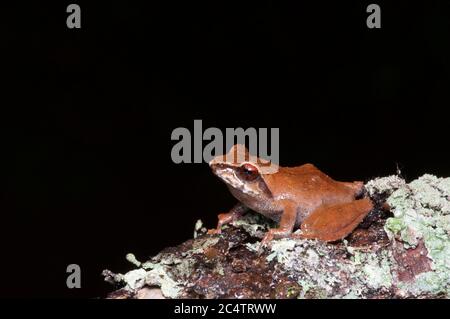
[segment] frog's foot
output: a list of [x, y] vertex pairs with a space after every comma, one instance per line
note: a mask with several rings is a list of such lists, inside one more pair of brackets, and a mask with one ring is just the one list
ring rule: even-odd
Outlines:
[[237, 218], [234, 213], [235, 212], [231, 212], [227, 213], [224, 213], [218, 214], [218, 222], [217, 227], [213, 229], [209, 229], [207, 233], [212, 235], [215, 234], [220, 234], [222, 231], [222, 226], [231, 222], [236, 218]]
[[289, 237], [292, 233], [295, 223], [297, 215], [296, 206], [295, 204], [287, 200], [283, 202], [284, 210], [278, 228], [273, 228], [268, 230], [265, 236], [261, 242], [260, 247], [268, 246], [266, 245], [274, 239], [277, 239]]
[[211, 235], [220, 234], [221, 232], [221, 226], [220, 228], [216, 228], [210, 229], [207, 231], [207, 234]]
[[372, 202], [369, 198], [365, 198], [348, 203], [320, 207], [314, 211], [302, 222], [301, 229], [301, 234], [297, 235], [293, 235], [293, 237], [302, 238], [318, 239], [329, 242], [336, 241], [344, 238], [352, 232], [362, 221], [365, 217], [374, 207]]
[[269, 242], [273, 240], [274, 239], [286, 238], [290, 236], [292, 232], [292, 228], [290, 227], [288, 228], [273, 228], [268, 230], [264, 237], [261, 241], [260, 245], [263, 246], [267, 246]]
[[248, 209], [244, 206], [239, 203], [231, 209], [228, 213], [222, 213], [218, 215], [218, 223], [216, 228], [208, 230], [207, 234], [220, 234], [222, 226], [230, 223], [236, 220], [242, 216]]

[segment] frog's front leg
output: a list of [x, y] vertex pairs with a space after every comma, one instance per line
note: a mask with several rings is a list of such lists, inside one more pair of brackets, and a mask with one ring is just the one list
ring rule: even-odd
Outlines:
[[241, 203], [237, 203], [228, 213], [223, 213], [218, 215], [218, 223], [216, 228], [208, 230], [208, 234], [219, 234], [221, 233], [221, 229], [223, 225], [228, 224], [236, 220], [242, 216], [249, 209]]
[[284, 201], [280, 203], [283, 208], [283, 211], [281, 217], [278, 228], [269, 229], [265, 236], [261, 242], [261, 245], [265, 245], [269, 242], [274, 239], [289, 237], [292, 233], [297, 217], [297, 206], [294, 202], [288, 201]]

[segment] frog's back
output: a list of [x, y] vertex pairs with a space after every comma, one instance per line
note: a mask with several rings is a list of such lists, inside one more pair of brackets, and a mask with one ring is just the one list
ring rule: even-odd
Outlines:
[[297, 167], [280, 167], [278, 173], [268, 177], [266, 182], [273, 195], [275, 198], [288, 197], [300, 203], [309, 203], [314, 207], [324, 204], [330, 204], [350, 201], [354, 199], [357, 188], [363, 186], [360, 184], [339, 182], [334, 180], [312, 164], [305, 164]]
[[311, 177], [315, 177], [323, 179], [323, 181], [327, 182], [328, 181], [332, 181], [332, 179], [327, 175], [318, 169], [315, 165], [309, 163], [300, 166], [292, 167], [280, 167], [280, 171], [281, 175], [296, 176], [300, 178]]

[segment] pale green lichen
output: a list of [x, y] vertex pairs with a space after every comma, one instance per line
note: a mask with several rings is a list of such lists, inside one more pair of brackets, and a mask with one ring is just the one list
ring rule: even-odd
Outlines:
[[352, 256], [351, 259], [352, 260], [354, 265], [357, 266], [362, 264], [362, 258], [363, 260], [362, 254], [358, 251], [354, 251]]
[[[161, 292], [165, 298], [179, 298], [186, 283], [186, 279], [192, 274], [195, 269], [195, 260], [193, 256], [199, 254], [203, 254], [205, 250], [214, 245], [221, 239], [217, 236], [205, 236], [197, 237], [192, 243], [192, 248], [180, 254], [164, 253], [160, 253], [144, 263], [139, 262], [133, 254], [127, 254], [126, 259], [139, 268], [131, 271], [121, 277], [121, 282], [125, 283], [125, 289], [132, 292], [141, 288], [145, 285], [150, 286], [157, 286], [161, 288]], [[216, 272], [224, 276], [224, 271], [222, 265], [216, 265]], [[202, 221], [197, 221], [195, 229], [197, 231], [202, 228]]]
[[282, 240], [277, 240], [272, 242], [271, 248], [271, 252], [266, 258], [269, 262], [275, 259], [276, 261], [280, 263], [284, 263], [287, 259], [289, 256], [289, 252], [292, 252], [296, 244], [296, 240], [286, 239], [280, 239]]
[[321, 242], [314, 240], [301, 240], [283, 239], [272, 242], [271, 252], [267, 258], [268, 261], [277, 261], [282, 271], [286, 272], [291, 276], [297, 279], [298, 284], [302, 287], [299, 298], [311, 297], [316, 298], [327, 298], [333, 296], [342, 284], [343, 273], [340, 269], [336, 269], [334, 260], [332, 260], [333, 247]]
[[[362, 251], [350, 246], [345, 240], [343, 247], [351, 257], [337, 261], [330, 257], [339, 249], [332, 245], [302, 240], [292, 240], [274, 241], [268, 260], [276, 260], [286, 272], [298, 278], [298, 282], [303, 288], [299, 298], [312, 294], [315, 297], [322, 296], [337, 298], [361, 298], [375, 292], [388, 294], [397, 293], [395, 287], [399, 288], [399, 296], [412, 296], [429, 293], [437, 294], [449, 291], [450, 267], [449, 215], [448, 210], [449, 201], [450, 179], [440, 179], [430, 175], [426, 175], [408, 184], [398, 176], [379, 178], [367, 183], [366, 188], [371, 196], [385, 195], [394, 215], [386, 220], [385, 229], [392, 241], [399, 239], [406, 249], [416, 247], [422, 239], [432, 262], [430, 271], [419, 274], [411, 281], [405, 283], [398, 280], [396, 273], [398, 265], [390, 246], [372, 251]], [[341, 285], [349, 288], [340, 289]]]
[[148, 261], [143, 263], [142, 263], [141, 267], [146, 270], [156, 268], [154, 267], [158, 264], [150, 261]]
[[311, 288], [311, 283], [309, 281], [300, 279], [297, 281], [300, 286], [302, 289], [298, 297], [300, 299], [304, 299], [306, 295]]
[[134, 254], [130, 253], [129, 252], [126, 256], [126, 258], [129, 262], [133, 264], [137, 267], [140, 267], [141, 266], [141, 262], [137, 260]]
[[137, 269], [130, 271], [123, 275], [123, 280], [126, 284], [126, 289], [133, 290], [141, 288], [145, 283], [145, 279], [147, 272], [143, 269]]
[[145, 283], [149, 286], [159, 286], [163, 295], [168, 298], [177, 298], [181, 290], [180, 283], [174, 280], [170, 274], [168, 273], [167, 269], [164, 265], [158, 264], [152, 269], [146, 273], [144, 269], [145, 275]]
[[[343, 241], [343, 245], [329, 244], [315, 240], [297, 239], [282, 239], [272, 241], [266, 260], [274, 266], [275, 272], [282, 272], [297, 281], [301, 288], [298, 298], [362, 298], [381, 295], [405, 297], [412, 297], [429, 294], [443, 294], [447, 296], [450, 292], [450, 178], [440, 178], [430, 175], [426, 175], [408, 184], [398, 176], [392, 176], [376, 179], [367, 183], [366, 188], [370, 196], [387, 199], [393, 215], [385, 221], [384, 229], [391, 241], [390, 245], [363, 250], [358, 247], [352, 247], [347, 241]], [[116, 281], [124, 282], [127, 290], [135, 290], [144, 285], [161, 287], [164, 297], [177, 298], [182, 296], [184, 287], [189, 284], [186, 280], [196, 270], [195, 258], [220, 241], [221, 236], [198, 236], [203, 224], [197, 220], [192, 248], [180, 254], [163, 253], [142, 264], [131, 254], [127, 254], [127, 259], [139, 268], [122, 275], [108, 274]], [[430, 270], [417, 274], [407, 282], [400, 281], [398, 275], [399, 261], [393, 256], [398, 250], [406, 252], [422, 243], [425, 248], [424, 252], [430, 260]], [[233, 222], [233, 226], [244, 229], [251, 237], [262, 238], [268, 229], [277, 225], [258, 214], [250, 213]], [[247, 249], [256, 254], [265, 253], [258, 242], [244, 244]], [[214, 263], [214, 272], [226, 277], [222, 263]]]
[[199, 254], [204, 252], [205, 250], [206, 249], [216, 244], [221, 239], [218, 237], [205, 237], [198, 240], [193, 243], [192, 253]]
[[365, 184], [365, 187], [370, 196], [385, 194], [390, 195], [394, 191], [399, 188], [405, 185], [405, 181], [400, 177], [396, 175], [393, 175], [385, 177], [377, 178], [370, 181]]
[[366, 285], [372, 288], [377, 289], [384, 287], [388, 288], [391, 287], [393, 281], [391, 272], [390, 263], [387, 257], [382, 257], [376, 256], [373, 254], [366, 254], [366, 256], [363, 268], [362, 268], [364, 273], [367, 277], [363, 279]]
[[320, 258], [319, 254], [312, 249], [308, 249], [306, 252], [306, 256], [308, 264], [312, 265], [313, 266], [318, 265], [319, 261], [320, 263]]
[[399, 233], [406, 228], [406, 225], [405, 225], [403, 220], [399, 218], [390, 218], [386, 221], [385, 225], [385, 229], [386, 228], [389, 235], [391, 232], [395, 234]]
[[199, 234], [199, 232], [202, 228], [203, 227], [203, 223], [201, 219], [198, 219], [195, 224], [194, 229], [193, 238], [197, 238]]
[[191, 258], [186, 258], [182, 259], [180, 263], [179, 263], [174, 266], [174, 270], [180, 278], [186, 278], [191, 274], [194, 269], [195, 261]]
[[256, 252], [260, 251], [260, 248], [261, 246], [259, 242], [254, 242], [256, 243], [246, 243], [245, 246], [248, 250], [252, 252]]
[[354, 291], [352, 290], [346, 294], [342, 296], [339, 297], [342, 299], [359, 299], [361, 295], [361, 292], [357, 291]]
[[270, 220], [261, 215], [256, 213], [251, 212], [246, 214], [239, 219], [230, 224], [234, 226], [243, 229], [253, 237], [262, 238], [265, 234], [268, 229], [276, 226], [273, 221]]
[[392, 237], [398, 238], [407, 248], [416, 247], [419, 241], [423, 241], [428, 252], [428, 256], [431, 260], [431, 271], [417, 275], [414, 281], [400, 284], [401, 289], [414, 294], [420, 293], [448, 293], [450, 289], [450, 251], [449, 220], [450, 204], [448, 194], [450, 182], [450, 178], [439, 178], [432, 175], [426, 174], [393, 193], [387, 200], [395, 217], [388, 219], [385, 225], [386, 232]]
[[[115, 282], [120, 282], [124, 284], [124, 289], [131, 292], [135, 292], [144, 286], [157, 286], [161, 288], [161, 292], [165, 298], [179, 298], [186, 283], [186, 279], [192, 274], [195, 269], [195, 264], [194, 255], [201, 254], [208, 248], [216, 244], [221, 239], [217, 236], [205, 236], [196, 238], [192, 244], [192, 249], [186, 251], [179, 255], [170, 253], [160, 253], [144, 263], [139, 262], [134, 255], [130, 253], [125, 256], [127, 260], [139, 268], [130, 271], [123, 275], [117, 275], [109, 272], [105, 274]], [[220, 264], [215, 266], [217, 273], [224, 275], [223, 267]], [[196, 222], [196, 229], [202, 228], [201, 222]]]
[[201, 240], [185, 255], [185, 258], [180, 258], [173, 254], [158, 254], [149, 261], [142, 263], [137, 261], [133, 254], [127, 254], [127, 260], [141, 268], [130, 271], [123, 275], [108, 274], [115, 282], [122, 282], [125, 284], [124, 289], [134, 292], [141, 288], [145, 285], [150, 286], [157, 286], [161, 288], [161, 292], [165, 298], [178, 298], [185, 283], [185, 279], [193, 273], [195, 261], [191, 258], [193, 254], [201, 253], [206, 248], [217, 242], [218, 238], [205, 238]]
[[214, 268], [214, 272], [222, 276], [226, 275], [225, 274], [225, 272], [222, 264], [221, 263], [217, 263]]

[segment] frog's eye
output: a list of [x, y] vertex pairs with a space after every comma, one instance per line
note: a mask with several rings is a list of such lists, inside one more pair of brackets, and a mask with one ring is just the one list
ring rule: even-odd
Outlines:
[[258, 168], [251, 164], [247, 163], [240, 166], [240, 174], [244, 180], [248, 181], [252, 181], [256, 179], [259, 175], [259, 173]]

